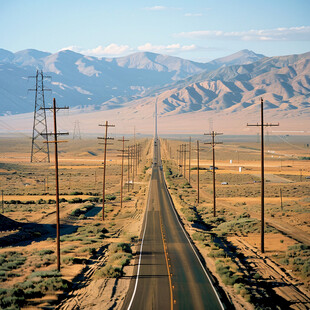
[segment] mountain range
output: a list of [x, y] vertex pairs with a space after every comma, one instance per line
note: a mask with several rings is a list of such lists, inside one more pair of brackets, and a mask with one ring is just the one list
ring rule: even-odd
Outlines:
[[[34, 95], [27, 92], [28, 88], [35, 88], [35, 80], [27, 77], [36, 75], [36, 69], [43, 70], [44, 74], [52, 78], [45, 80], [45, 87], [52, 90], [52, 96], [70, 107], [91, 107], [91, 109], [100, 109], [103, 103], [111, 99], [119, 98], [119, 102], [129, 101], [136, 97], [142, 96], [150, 91], [203, 72], [209, 72], [222, 66], [234, 63], [246, 63], [250, 60], [256, 60], [264, 57], [246, 50], [238, 53], [233, 57], [227, 59], [223, 58], [209, 63], [199, 63], [175, 57], [146, 52], [136, 53], [125, 57], [113, 58], [99, 58], [86, 56], [69, 50], [60, 51], [54, 54], [30, 49], [14, 53], [0, 48], [0, 114], [8, 113], [15, 114], [33, 111], [34, 107]], [[109, 108], [118, 108], [116, 102], [115, 104]]]
[[246, 50], [205, 63], [199, 63], [175, 57], [147, 52], [136, 53], [125, 57], [113, 58], [99, 58], [87, 56], [67, 50], [53, 54], [34, 50], [26, 50], [14, 53], [0, 48], [0, 114], [7, 115], [34, 112], [34, 94], [27, 94], [27, 88], [34, 88], [34, 80], [27, 77], [34, 76], [37, 69], [42, 69], [51, 79], [45, 79], [45, 87], [52, 89], [52, 93], [46, 92], [47, 106], [53, 96], [62, 105], [66, 105], [73, 109], [74, 118], [79, 118], [92, 127], [92, 122], [86, 120], [99, 115], [113, 117], [123, 121], [129, 119], [138, 121], [142, 127], [148, 127], [153, 114], [155, 95], [158, 99], [158, 111], [161, 118], [167, 124], [162, 126], [169, 131], [168, 123], [181, 124], [196, 122], [198, 132], [198, 119], [204, 123], [209, 118], [216, 119], [225, 125], [232, 115], [256, 120], [259, 106], [259, 98], [263, 96], [267, 115], [274, 116], [280, 119], [291, 119], [290, 124], [309, 118], [310, 96], [310, 52], [304, 54], [273, 57], [269, 57]]

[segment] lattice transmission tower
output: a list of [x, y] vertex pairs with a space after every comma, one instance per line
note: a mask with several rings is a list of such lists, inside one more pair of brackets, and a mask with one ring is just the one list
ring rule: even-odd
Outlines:
[[80, 124], [79, 121], [75, 121], [74, 124], [73, 139], [81, 139], [80, 125], [78, 124]]
[[47, 91], [51, 91], [51, 89], [46, 89], [44, 86], [44, 79], [52, 77], [43, 75], [43, 71], [36, 70], [36, 76], [30, 76], [29, 78], [36, 78], [36, 84], [35, 89], [29, 89], [29, 91], [35, 91], [35, 102], [34, 117], [32, 138], [31, 157], [31, 162], [50, 162], [50, 158], [49, 149], [47, 129], [46, 114], [44, 92]]

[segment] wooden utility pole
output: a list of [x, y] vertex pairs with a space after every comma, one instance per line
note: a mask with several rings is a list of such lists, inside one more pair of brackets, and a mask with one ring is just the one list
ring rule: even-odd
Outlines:
[[105, 204], [105, 188], [106, 170], [106, 163], [107, 145], [107, 140], [113, 140], [113, 138], [110, 138], [106, 135], [108, 135], [108, 127], [115, 127], [115, 125], [108, 124], [108, 122], [107, 120], [105, 124], [99, 124], [99, 126], [104, 126], [105, 128], [105, 136], [104, 138], [100, 137], [97, 138], [100, 139], [104, 139], [104, 154], [103, 179], [103, 186], [102, 211], [102, 220], [104, 220], [105, 216], [104, 212]]
[[136, 142], [135, 146], [134, 151], [135, 149], [135, 171], [137, 177], [138, 171], [138, 145]]
[[46, 135], [50, 135], [54, 136], [54, 141], [45, 141], [45, 143], [54, 143], [55, 149], [55, 170], [56, 192], [56, 244], [57, 266], [57, 270], [60, 271], [60, 222], [59, 201], [59, 189], [58, 156], [58, 143], [64, 142], [68, 142], [66, 141], [58, 141], [58, 135], [67, 135], [70, 133], [58, 133], [57, 130], [56, 111], [60, 110], [61, 109], [68, 109], [68, 107], [56, 107], [56, 101], [54, 97], [53, 100], [53, 107], [51, 108], [41, 108], [47, 110], [52, 110], [53, 112], [54, 126], [54, 133], [46, 133]]
[[134, 151], [134, 145], [132, 145], [130, 149], [131, 151], [131, 155], [130, 153], [131, 157], [132, 173], [132, 189], [134, 189], [134, 185], [135, 173], [135, 166]]
[[222, 135], [222, 133], [217, 133], [213, 131], [210, 133], [204, 135], [210, 135], [212, 138], [212, 142], [204, 144], [211, 144], [212, 148], [212, 158], [213, 164], [212, 168], [213, 176], [213, 215], [215, 218], [216, 214], [216, 191], [215, 176], [215, 172], [216, 168], [215, 163], [215, 145], [218, 144], [222, 144], [222, 142], [215, 142], [215, 136], [220, 135]]
[[189, 137], [189, 177], [188, 181], [190, 185], [191, 183], [191, 137]]
[[124, 172], [123, 174], [124, 165], [125, 149], [125, 141], [129, 141], [130, 140], [125, 140], [123, 135], [123, 139], [118, 141], [122, 141], [122, 149], [121, 153], [122, 152], [120, 156], [122, 157], [121, 172], [121, 176], [120, 193], [120, 205], [122, 209], [123, 197], [123, 176]]
[[182, 155], [182, 145], [179, 145], [179, 149], [177, 150], [178, 156], [178, 166], [179, 174], [181, 174], [182, 168], [181, 170], [182, 164], [181, 166], [182, 159], [181, 161]]
[[199, 163], [199, 155], [200, 151], [199, 146], [199, 142], [197, 139], [197, 150], [196, 148], [197, 154], [197, 203], [198, 205], [200, 201], [200, 197], [199, 188], [200, 188], [199, 179], [200, 178], [199, 175], [199, 168], [200, 170]]
[[283, 210], [283, 203], [282, 194], [282, 190], [280, 187], [280, 196], [281, 208], [282, 212]]
[[187, 153], [186, 148], [186, 144], [183, 144], [183, 170], [184, 178], [186, 178], [186, 151]]
[[260, 125], [259, 123], [251, 125], [252, 124], [247, 124], [247, 126], [256, 126], [261, 127], [261, 252], [263, 253], [265, 252], [264, 241], [264, 127], [279, 126], [279, 122], [278, 124], [264, 123], [263, 101], [263, 100], [262, 96], [261, 99], [261, 121]]
[[4, 190], [1, 190], [2, 196], [2, 214], [4, 214]]
[[127, 187], [129, 193], [130, 189], [130, 182], [129, 184], [130, 180], [130, 146], [128, 146], [127, 155], [127, 168], [128, 178], [127, 182], [128, 188]]
[[48, 175], [46, 175], [45, 180], [45, 192], [46, 194], [49, 190], [48, 181]]

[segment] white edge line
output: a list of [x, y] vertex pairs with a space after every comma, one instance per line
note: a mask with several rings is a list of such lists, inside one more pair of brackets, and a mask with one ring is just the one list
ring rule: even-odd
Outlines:
[[147, 224], [147, 218], [148, 220], [147, 213], [149, 208], [150, 198], [151, 186], [151, 182], [153, 173], [153, 169], [152, 171], [151, 178], [150, 177], [149, 186], [148, 199], [147, 203], [147, 207], [145, 213], [145, 222], [143, 235], [141, 244], [140, 249], [140, 253], [139, 257], [137, 274], [136, 279], [134, 290], [133, 294], [128, 307], [127, 309], [129, 310], [131, 307], [136, 293], [138, 282], [140, 271], [140, 266], [142, 254], [142, 250], [144, 242], [144, 238], [146, 230]]
[[[170, 201], [171, 201], [173, 210], [177, 220], [181, 228], [191, 247], [199, 262], [212, 287], [216, 295], [221, 306], [223, 310], [225, 310], [217, 292], [208, 274], [201, 261], [188, 237], [181, 223], [180, 222], [179, 218], [176, 213], [173, 201], [168, 190], [166, 184], [166, 180], [163, 187], [166, 189]], [[162, 175], [164, 179], [165, 180], [165, 179], [162, 171]]]

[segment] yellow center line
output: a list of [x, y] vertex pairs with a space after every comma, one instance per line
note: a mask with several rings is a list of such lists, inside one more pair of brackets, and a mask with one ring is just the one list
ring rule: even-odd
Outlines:
[[171, 299], [170, 297], [171, 306], [171, 310], [173, 310], [173, 303], [174, 305], [173, 297], [172, 282], [171, 278], [171, 274], [168, 261], [167, 251], [166, 251], [167, 249], [164, 240], [163, 226], [162, 221], [161, 215], [160, 217], [160, 223], [162, 238], [164, 251], [166, 263], [167, 267], [168, 275], [170, 289], [170, 293]]

